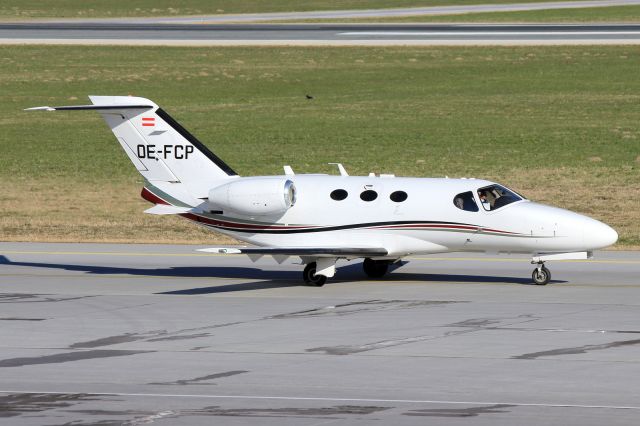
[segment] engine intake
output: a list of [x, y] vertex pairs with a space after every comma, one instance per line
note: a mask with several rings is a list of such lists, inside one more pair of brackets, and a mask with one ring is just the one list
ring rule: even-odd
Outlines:
[[209, 203], [223, 210], [228, 210], [247, 215], [271, 215], [284, 213], [296, 203], [296, 191], [294, 183], [290, 180], [285, 178], [241, 178], [229, 183], [210, 189], [208, 198]]

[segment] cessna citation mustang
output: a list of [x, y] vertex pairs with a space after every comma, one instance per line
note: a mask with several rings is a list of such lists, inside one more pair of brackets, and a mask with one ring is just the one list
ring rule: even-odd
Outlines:
[[154, 204], [146, 213], [161, 215], [179, 215], [200, 225], [249, 243], [255, 247], [206, 248], [200, 251], [227, 254], [247, 254], [253, 261], [270, 254], [279, 264], [291, 256], [300, 257], [305, 265], [303, 279], [308, 285], [321, 286], [335, 274], [337, 260], [364, 258], [364, 272], [371, 278], [382, 277], [394, 263], [409, 255], [454, 252], [528, 253], [532, 255], [533, 281], [540, 285], [548, 284], [551, 276], [544, 261], [590, 258], [593, 250], [604, 248], [617, 242], [617, 233], [604, 223], [573, 212], [536, 203], [497, 183], [476, 179], [401, 178], [390, 175], [349, 176], [342, 165], [337, 164], [340, 175], [296, 175], [288, 165], [284, 167], [285, 175], [241, 177], [155, 103], [145, 98], [113, 96], [90, 96], [93, 105], [30, 108], [30, 110], [95, 110], [100, 113], [135, 167], [145, 179], [142, 197]]

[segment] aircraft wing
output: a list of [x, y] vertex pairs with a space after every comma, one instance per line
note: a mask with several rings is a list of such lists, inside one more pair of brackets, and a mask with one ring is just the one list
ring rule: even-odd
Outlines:
[[224, 254], [246, 254], [252, 257], [257, 257], [265, 255], [278, 256], [331, 257], [347, 257], [351, 258], [362, 257], [380, 257], [385, 256], [389, 253], [386, 249], [373, 247], [216, 247], [212, 248], [198, 249], [201, 252]]

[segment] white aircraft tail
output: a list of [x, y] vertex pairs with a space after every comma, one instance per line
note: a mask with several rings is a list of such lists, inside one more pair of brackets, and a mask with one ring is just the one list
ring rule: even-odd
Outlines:
[[182, 193], [187, 192], [194, 199], [207, 197], [209, 189], [220, 184], [224, 180], [238, 176], [234, 171], [203, 144], [163, 110], [150, 100], [144, 98], [124, 96], [90, 96], [93, 105], [30, 108], [30, 110], [95, 110], [100, 113], [135, 167], [150, 184], [164, 188], [174, 187]]

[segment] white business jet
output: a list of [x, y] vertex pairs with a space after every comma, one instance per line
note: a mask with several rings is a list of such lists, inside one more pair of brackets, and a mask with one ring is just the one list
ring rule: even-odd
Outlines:
[[337, 260], [364, 258], [363, 271], [371, 278], [381, 277], [408, 255], [453, 252], [529, 253], [535, 266], [531, 277], [536, 284], [545, 285], [552, 278], [545, 261], [589, 259], [594, 251], [614, 244], [618, 237], [615, 230], [601, 222], [573, 212], [536, 203], [497, 183], [479, 179], [407, 178], [390, 175], [349, 176], [341, 164], [337, 164], [340, 175], [295, 174], [289, 165], [284, 167], [284, 175], [241, 177], [155, 103], [145, 98], [114, 96], [90, 96], [93, 105], [30, 108], [29, 110], [95, 110], [101, 114], [131, 161], [146, 180], [141, 196], [154, 204], [146, 213], [161, 215], [178, 215], [203, 226], [254, 245], [250, 247], [215, 247], [201, 250], [210, 253], [246, 254], [254, 261], [267, 254], [280, 263], [292, 256], [300, 257], [305, 265], [303, 279], [307, 285], [321, 286], [335, 274]]

